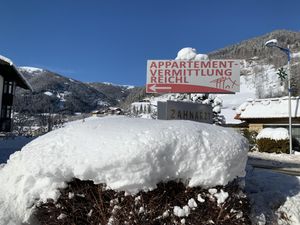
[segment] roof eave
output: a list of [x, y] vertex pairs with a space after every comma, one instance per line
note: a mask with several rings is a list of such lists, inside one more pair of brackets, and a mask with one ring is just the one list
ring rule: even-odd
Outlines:
[[13, 68], [19, 76], [23, 83], [24, 84], [20, 86], [19, 84], [19, 86], [23, 88], [28, 90], [33, 91], [33, 89], [29, 82], [28, 82], [20, 71], [13, 65], [12, 66]]

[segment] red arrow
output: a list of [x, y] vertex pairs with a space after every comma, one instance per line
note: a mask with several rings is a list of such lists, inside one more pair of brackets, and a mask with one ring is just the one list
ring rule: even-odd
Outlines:
[[166, 87], [162, 86], [157, 87], [156, 84], [154, 84], [148, 87], [149, 89], [150, 90], [154, 92], [156, 92], [158, 90], [171, 90], [172, 88], [173, 87], [164, 86]]

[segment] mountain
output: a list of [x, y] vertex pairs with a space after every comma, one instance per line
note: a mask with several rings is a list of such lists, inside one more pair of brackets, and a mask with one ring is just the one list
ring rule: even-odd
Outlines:
[[37, 68], [27, 67], [20, 67], [19, 70], [28, 80], [28, 81], [32, 86], [34, 91], [31, 93], [22, 89], [17, 89], [16, 94], [15, 106], [16, 111], [20, 112], [41, 113], [45, 113], [49, 112], [54, 113], [59, 113], [71, 114], [75, 112], [89, 112], [93, 110], [116, 104], [117, 102], [115, 98], [111, 98], [100, 91], [85, 83], [71, 79], [50, 71]]
[[120, 102], [125, 101], [125, 100], [129, 94], [134, 90], [131, 89], [135, 88], [133, 86], [125, 85], [118, 85], [110, 83], [104, 82], [103, 83], [97, 82], [91, 82], [93, 83], [88, 83], [88, 85], [101, 92], [110, 98], [115, 100], [118, 102]]
[[293, 89], [292, 95], [300, 95], [300, 85], [298, 81], [300, 77], [300, 66], [299, 62], [300, 58], [300, 32], [296, 32], [284, 30], [277, 30], [270, 33], [244, 41], [240, 43], [226, 47], [222, 49], [209, 53], [209, 59], [242, 59], [241, 76], [248, 76], [248, 84], [254, 86], [256, 90], [256, 97], [260, 98], [279, 97], [287, 94], [287, 81], [281, 81], [276, 74], [278, 69], [281, 67], [286, 67], [287, 63], [287, 57], [285, 53], [276, 48], [269, 48], [264, 46], [265, 42], [271, 39], [277, 39], [280, 46], [285, 48], [289, 47], [291, 51], [291, 82]]

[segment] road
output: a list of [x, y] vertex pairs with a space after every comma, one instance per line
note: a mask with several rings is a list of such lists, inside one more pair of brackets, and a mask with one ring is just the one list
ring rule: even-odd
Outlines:
[[250, 165], [254, 167], [254, 168], [258, 168], [270, 170], [277, 172], [295, 176], [300, 176], [300, 156], [298, 155], [285, 155], [281, 157], [281, 155], [266, 155], [266, 153], [249, 153], [248, 156], [248, 165]]

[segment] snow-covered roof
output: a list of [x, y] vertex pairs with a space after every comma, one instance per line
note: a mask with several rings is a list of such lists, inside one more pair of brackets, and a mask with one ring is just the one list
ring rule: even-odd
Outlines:
[[2, 61], [12, 66], [13, 64], [13, 62], [11, 60], [4, 56], [0, 55], [0, 61]]
[[[288, 97], [283, 97], [281, 98], [276, 98], [262, 99], [250, 100], [240, 105], [236, 111], [237, 115], [237, 118], [241, 120], [247, 119], [270, 118], [286, 118], [289, 116], [288, 111]], [[292, 117], [300, 117], [300, 98], [299, 96], [297, 97], [291, 97], [291, 107]]]
[[22, 88], [32, 90], [32, 88], [20, 71], [15, 67], [12, 61], [4, 56], [0, 55], [0, 66], [1, 68], [0, 73], [1, 71], [2, 75], [6, 75], [3, 73], [8, 73], [8, 74], [13, 76], [15, 81], [16, 81], [17, 86], [22, 87]]

